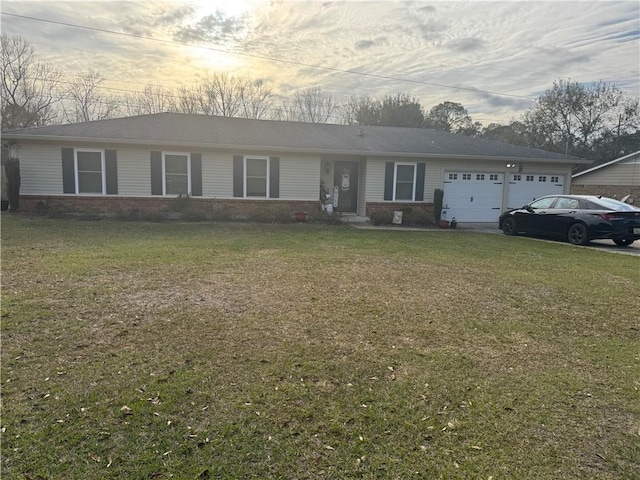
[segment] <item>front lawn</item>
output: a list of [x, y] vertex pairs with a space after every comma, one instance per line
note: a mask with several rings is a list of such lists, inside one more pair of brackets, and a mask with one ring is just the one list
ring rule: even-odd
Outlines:
[[422, 232], [357, 230], [346, 226], [97, 222], [23, 218], [2, 214], [2, 479], [194, 479], [217, 478], [348, 479], [352, 478], [595, 479], [640, 478], [640, 259], [551, 242], [459, 231]]

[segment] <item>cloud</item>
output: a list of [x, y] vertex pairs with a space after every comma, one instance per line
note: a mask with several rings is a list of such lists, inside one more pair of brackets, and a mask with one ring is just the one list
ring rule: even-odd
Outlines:
[[371, 49], [377, 47], [386, 46], [388, 43], [388, 39], [385, 37], [380, 37], [375, 39], [369, 40], [361, 40], [357, 42], [354, 46], [356, 50], [366, 50]]
[[226, 42], [235, 40], [245, 32], [247, 27], [245, 17], [233, 17], [224, 15], [221, 11], [215, 13], [201, 18], [196, 24], [178, 27], [173, 35], [175, 40], [188, 43], [203, 42]]
[[532, 104], [531, 100], [523, 98], [516, 98], [504, 96], [501, 96], [485, 92], [478, 91], [475, 96], [482, 100], [484, 104], [494, 108], [507, 108], [515, 110], [521, 110], [528, 109]]
[[453, 50], [460, 52], [466, 52], [483, 49], [486, 43], [482, 38], [472, 37], [470, 38], [461, 38], [450, 41], [445, 44], [445, 46]]
[[196, 13], [194, 7], [189, 5], [156, 3], [148, 5], [144, 9], [140, 8], [135, 10], [129, 14], [124, 14], [119, 17], [114, 17], [110, 15], [107, 17], [114, 26], [121, 28], [125, 33], [145, 34], [151, 37], [159, 29], [181, 24], [185, 22], [189, 19]]
[[[319, 87], [340, 97], [354, 94], [381, 96], [407, 91], [429, 107], [447, 100], [461, 103], [484, 123], [510, 117], [529, 107], [527, 97], [536, 97], [560, 77], [587, 83], [601, 80], [614, 83], [632, 95], [640, 95], [640, 45], [637, 19], [640, 11], [638, 1], [530, 2], [507, 2], [339, 1], [235, 0], [206, 2], [185, 0], [138, 0], [125, 2], [103, 1], [3, 1], [3, 12], [155, 38], [160, 42], [69, 27], [64, 25], [3, 16], [2, 30], [10, 35], [23, 35], [34, 44], [38, 55], [69, 75], [81, 70], [98, 69], [115, 88], [136, 89], [135, 83], [150, 82], [171, 86], [197, 81], [201, 72], [227, 69], [250, 78], [268, 78], [274, 91], [286, 96], [299, 89]], [[216, 52], [165, 43], [165, 39], [205, 46], [221, 45]], [[240, 16], [230, 10], [246, 12]]]

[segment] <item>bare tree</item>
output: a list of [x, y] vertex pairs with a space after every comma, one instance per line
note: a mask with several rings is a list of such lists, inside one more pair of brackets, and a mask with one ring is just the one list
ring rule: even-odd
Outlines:
[[146, 86], [142, 92], [138, 92], [126, 95], [123, 99], [125, 113], [128, 115], [140, 115], [160, 113], [176, 110], [176, 97], [170, 89], [160, 86], [150, 84]]
[[203, 113], [209, 115], [215, 115], [227, 117], [236, 117], [242, 110], [242, 100], [248, 81], [240, 77], [236, 77], [223, 73], [216, 73], [205, 78], [198, 88], [200, 107]]
[[202, 113], [199, 102], [198, 89], [182, 86], [179, 87], [174, 96], [172, 110], [179, 113], [192, 114], [198, 114]]
[[[353, 95], [344, 100], [339, 110], [340, 118], [343, 123], [347, 125], [354, 125], [366, 123], [367, 122], [362, 122], [362, 116], [365, 111], [373, 111], [374, 100], [367, 96], [359, 96]], [[377, 122], [371, 122], [371, 124], [377, 125]]]
[[592, 85], [587, 85], [573, 81], [560, 79], [538, 99], [535, 106], [523, 114], [523, 122], [526, 127], [529, 142], [533, 147], [590, 158], [597, 158], [600, 151], [608, 150], [608, 144], [617, 144], [620, 138], [637, 132], [640, 121], [640, 102], [638, 98], [629, 97], [613, 84], [602, 82]]
[[332, 116], [339, 111], [339, 104], [331, 93], [325, 92], [320, 87], [312, 87], [312, 88], [296, 92], [292, 101], [295, 119], [297, 121], [313, 123], [327, 123]]
[[99, 72], [91, 70], [80, 74], [78, 78], [71, 83], [67, 93], [66, 98], [68, 105], [64, 107], [65, 115], [66, 119], [71, 122], [80, 122], [98, 120], [115, 117], [119, 110], [117, 98], [100, 93], [100, 87], [105, 80]]
[[1, 50], [0, 92], [2, 116], [1, 129], [25, 128], [50, 124], [57, 120], [58, 116], [56, 105], [59, 100], [58, 86], [61, 78], [60, 72], [54, 70], [50, 64], [39, 62], [35, 59], [34, 49], [29, 42], [19, 36], [10, 37], [3, 33], [0, 38]]
[[299, 116], [296, 108], [294, 104], [288, 99], [283, 99], [280, 106], [274, 107], [270, 116], [270, 119], [274, 120], [283, 121], [298, 121]]
[[271, 88], [265, 86], [264, 82], [262, 80], [258, 80], [247, 85], [243, 92], [242, 101], [242, 109], [243, 117], [248, 118], [263, 119], [268, 117], [273, 104], [273, 96]]

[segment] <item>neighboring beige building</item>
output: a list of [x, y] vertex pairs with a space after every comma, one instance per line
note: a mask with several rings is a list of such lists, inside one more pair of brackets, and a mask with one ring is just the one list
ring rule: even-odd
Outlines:
[[572, 176], [571, 194], [583, 194], [600, 195], [620, 199], [630, 194], [628, 203], [640, 204], [640, 150], [635, 152], [576, 174]]

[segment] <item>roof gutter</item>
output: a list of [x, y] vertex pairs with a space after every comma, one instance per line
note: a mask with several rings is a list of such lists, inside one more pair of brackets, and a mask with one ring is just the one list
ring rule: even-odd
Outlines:
[[161, 147], [159, 146], [194, 148], [233, 150], [238, 151], [263, 152], [267, 150], [294, 153], [321, 154], [330, 155], [355, 155], [371, 157], [390, 157], [440, 159], [475, 160], [481, 159], [486, 160], [501, 160], [516, 163], [555, 163], [559, 161], [575, 164], [589, 164], [593, 161], [576, 157], [558, 158], [504, 156], [434, 153], [422, 152], [418, 153], [408, 152], [385, 152], [361, 150], [349, 150], [279, 146], [259, 145], [247, 145], [174, 141], [127, 139], [116, 138], [59, 136], [20, 134], [9, 134], [3, 135], [3, 143], [7, 140], [31, 140], [40, 142], [91, 143], [99, 142], [112, 144]]

